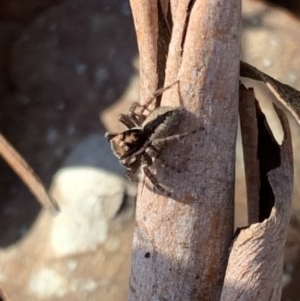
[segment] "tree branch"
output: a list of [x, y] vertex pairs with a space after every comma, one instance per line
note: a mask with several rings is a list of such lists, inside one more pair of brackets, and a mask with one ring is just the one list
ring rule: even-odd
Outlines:
[[[140, 183], [137, 206], [137, 223], [134, 238], [129, 300], [216, 300], [220, 297], [233, 230], [233, 201], [235, 169], [235, 146], [237, 123], [239, 53], [240, 1], [190, 1], [171, 1], [173, 25], [171, 40], [168, 54], [165, 86], [178, 78], [180, 87], [174, 86], [163, 94], [162, 105], [182, 106], [187, 110], [177, 132], [184, 132], [204, 127], [204, 131], [185, 137], [183, 142], [169, 143], [163, 155], [165, 160], [183, 172], [179, 173], [157, 166], [157, 177], [162, 185], [172, 192], [172, 198], [168, 198], [153, 192], [146, 180]], [[159, 72], [154, 65], [158, 62], [154, 53], [157, 49], [157, 7], [154, 1], [131, 0], [141, 58], [142, 100], [154, 92]]]

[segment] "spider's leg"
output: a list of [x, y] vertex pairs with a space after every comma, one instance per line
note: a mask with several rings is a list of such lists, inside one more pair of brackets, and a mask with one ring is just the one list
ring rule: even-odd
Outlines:
[[[178, 140], [188, 135], [194, 134], [199, 130], [197, 129], [193, 130], [193, 131], [180, 134], [177, 134], [161, 138], [159, 138], [155, 139], [152, 143], [153, 146], [158, 145], [160, 145], [166, 142], [168, 142], [174, 140]], [[205, 129], [202, 126], [201, 130]]]
[[155, 161], [159, 156], [159, 154], [160, 150], [159, 150], [154, 146], [151, 144], [150, 145], [149, 144], [145, 150], [146, 154], [147, 154], [152, 158], [152, 162], [154, 158]]
[[[176, 81], [165, 87], [158, 89], [146, 103], [142, 105], [137, 102], [134, 102], [129, 110], [129, 113], [127, 113], [131, 116], [138, 116], [139, 119], [141, 123], [145, 120], [147, 116], [143, 113], [148, 110], [149, 114], [152, 110], [149, 109], [149, 107], [152, 103], [152, 102], [156, 100], [156, 98], [162, 94], [162, 93], [170, 88], [179, 82], [177, 79]], [[138, 108], [140, 109], [139, 113], [137, 113], [134, 111]], [[156, 102], [154, 105], [154, 109], [158, 106]]]
[[[131, 106], [128, 112], [128, 116], [134, 120], [134, 121], [140, 125], [142, 124], [147, 117], [144, 113], [147, 109], [149, 113], [150, 112], [152, 111], [148, 109], [148, 107], [155, 97], [148, 103], [148, 101], [146, 104], [142, 105], [137, 102], [134, 102]], [[139, 111], [137, 113], [136, 111], [138, 107]]]
[[[172, 83], [164, 87], [159, 89], [155, 92], [153, 93], [151, 98], [143, 105], [141, 105], [141, 113], [142, 113], [146, 110], [150, 111], [148, 108], [153, 101], [156, 100], [157, 97], [163, 94], [163, 92], [169, 89], [180, 81], [177, 80]], [[157, 102], [156, 104], [155, 102], [154, 108], [157, 108], [158, 106]]]
[[159, 96], [165, 91], [169, 89], [176, 84], [179, 83], [179, 80], [177, 80], [172, 83], [164, 87], [159, 89], [154, 93], [153, 94], [152, 98], [155, 98]]
[[181, 173], [181, 171], [172, 165], [167, 162], [166, 160], [161, 157], [161, 149], [158, 150], [155, 146], [151, 145], [150, 146], [146, 148], [145, 152], [150, 155], [153, 159], [158, 161], [160, 162], [162, 166], [166, 167], [168, 169], [173, 169], [171, 170], [178, 172], [176, 173]]
[[127, 178], [132, 182], [138, 182], [139, 180], [138, 174], [138, 170], [127, 169], [126, 174]]
[[145, 175], [149, 180], [154, 187], [160, 191], [161, 191], [162, 194], [168, 197], [172, 196], [171, 195], [171, 193], [161, 186], [158, 182], [154, 175], [153, 175], [148, 167], [149, 166], [143, 166], [143, 171]]
[[162, 194], [168, 197], [170, 197], [171, 193], [161, 186], [156, 178], [152, 173], [149, 168], [149, 166], [151, 166], [153, 162], [151, 157], [148, 154], [144, 153], [143, 156], [142, 165], [142, 169], [145, 175], [149, 180], [154, 187], [160, 191], [161, 191]]
[[132, 183], [133, 182], [138, 182], [139, 180], [139, 175], [141, 160], [141, 155], [137, 156], [133, 156], [132, 158], [128, 158], [129, 161], [125, 161], [125, 163], [123, 163], [127, 168], [126, 175]]
[[[134, 122], [136, 126], [140, 126], [145, 120], [148, 117], [144, 114], [143, 114], [145, 110], [144, 107], [146, 105], [142, 105], [135, 101], [131, 106], [128, 111], [127, 116]], [[148, 110], [149, 112], [151, 111], [149, 110]], [[137, 110], [138, 109], [140, 110]]]
[[137, 126], [141, 126], [141, 123], [137, 120], [131, 116], [126, 114], [121, 114], [118, 116], [118, 120], [122, 123], [129, 129], [133, 128]]

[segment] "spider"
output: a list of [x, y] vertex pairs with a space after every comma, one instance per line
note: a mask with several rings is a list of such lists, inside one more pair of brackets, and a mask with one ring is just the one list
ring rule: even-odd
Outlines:
[[[138, 173], [142, 170], [145, 176], [149, 179], [153, 186], [166, 196], [170, 196], [170, 192], [161, 186], [155, 176], [150, 169], [155, 160], [161, 161], [162, 165], [169, 166], [162, 158], [159, 158], [160, 152], [166, 142], [169, 141], [182, 138], [182, 137], [193, 133], [196, 131], [180, 134], [171, 135], [174, 128], [180, 121], [180, 113], [182, 109], [179, 107], [157, 106], [151, 111], [149, 108], [153, 101], [166, 90], [178, 82], [178, 80], [172, 84], [156, 91], [151, 99], [143, 105], [135, 102], [130, 108], [127, 114], [120, 114], [117, 119], [125, 125], [128, 129], [120, 133], [111, 133], [107, 132], [105, 136], [108, 140], [115, 155], [119, 160], [127, 169], [126, 174], [130, 180], [134, 182], [138, 181]], [[148, 116], [144, 113], [148, 111]]]

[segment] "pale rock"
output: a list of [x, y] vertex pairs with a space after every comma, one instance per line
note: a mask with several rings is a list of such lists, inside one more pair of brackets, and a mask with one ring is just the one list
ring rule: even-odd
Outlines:
[[106, 140], [98, 135], [92, 135], [77, 146], [67, 159], [64, 167], [57, 172], [53, 180], [51, 191], [52, 196], [56, 199], [62, 211], [53, 219], [50, 235], [51, 246], [56, 257], [85, 252], [93, 251], [107, 239], [109, 230], [109, 220], [113, 219], [117, 214], [123, 202], [126, 186], [124, 178], [107, 170], [110, 168], [114, 171], [121, 170], [118, 163], [111, 153], [109, 146]]
[[67, 281], [59, 274], [55, 270], [48, 268], [41, 268], [41, 269], [32, 273], [28, 285], [28, 291], [32, 294], [41, 299], [48, 298], [57, 297], [61, 297], [66, 294], [68, 290], [67, 285]]

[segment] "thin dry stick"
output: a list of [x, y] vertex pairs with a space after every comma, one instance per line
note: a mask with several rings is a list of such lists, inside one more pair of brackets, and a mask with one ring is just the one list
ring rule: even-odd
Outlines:
[[21, 156], [7, 141], [1, 133], [0, 136], [0, 154], [16, 173], [20, 177], [36, 198], [40, 202], [42, 206], [49, 208], [54, 212], [58, 212], [59, 208], [57, 204], [48, 194], [40, 179], [38, 177], [23, 158]]
[[240, 71], [241, 76], [264, 82], [269, 89], [281, 104], [286, 107], [297, 121], [300, 125], [300, 92], [294, 88], [288, 85], [282, 83], [278, 81], [254, 67], [242, 61], [241, 60]]
[[[140, 184], [137, 206], [137, 223], [134, 238], [129, 300], [219, 300], [233, 229], [233, 205], [235, 158], [235, 145], [237, 122], [239, 47], [240, 1], [183, 1], [171, 1], [174, 23], [168, 57], [166, 75], [166, 85], [179, 79], [179, 87], [173, 87], [164, 93], [161, 105], [170, 105], [177, 106], [181, 104], [190, 112], [179, 126], [178, 131], [187, 132], [204, 125], [205, 131], [184, 138], [184, 143], [178, 142], [167, 148], [164, 157], [168, 162], [173, 163], [183, 172], [179, 174], [158, 167], [157, 176], [162, 184], [172, 191], [172, 199], [154, 193], [147, 185]], [[140, 51], [144, 49], [145, 35], [149, 35], [147, 42], [157, 43], [157, 31], [152, 31], [146, 22], [136, 16], [155, 14], [152, 22], [156, 22], [158, 13], [153, 1], [147, 1], [131, 0]], [[144, 74], [155, 54], [145, 58], [145, 52], [141, 52], [141, 74]], [[142, 83], [142, 99], [147, 99], [153, 92], [146, 89], [146, 85]]]
[[258, 128], [256, 116], [256, 109], [254, 104], [255, 100], [253, 89], [247, 89], [242, 84], [240, 87], [240, 97], [239, 110], [241, 127], [244, 158], [246, 171], [244, 172], [248, 175], [246, 178], [247, 198], [248, 218], [248, 224], [251, 224], [259, 222], [259, 191], [260, 187], [259, 170], [259, 161], [257, 156], [258, 134]]

